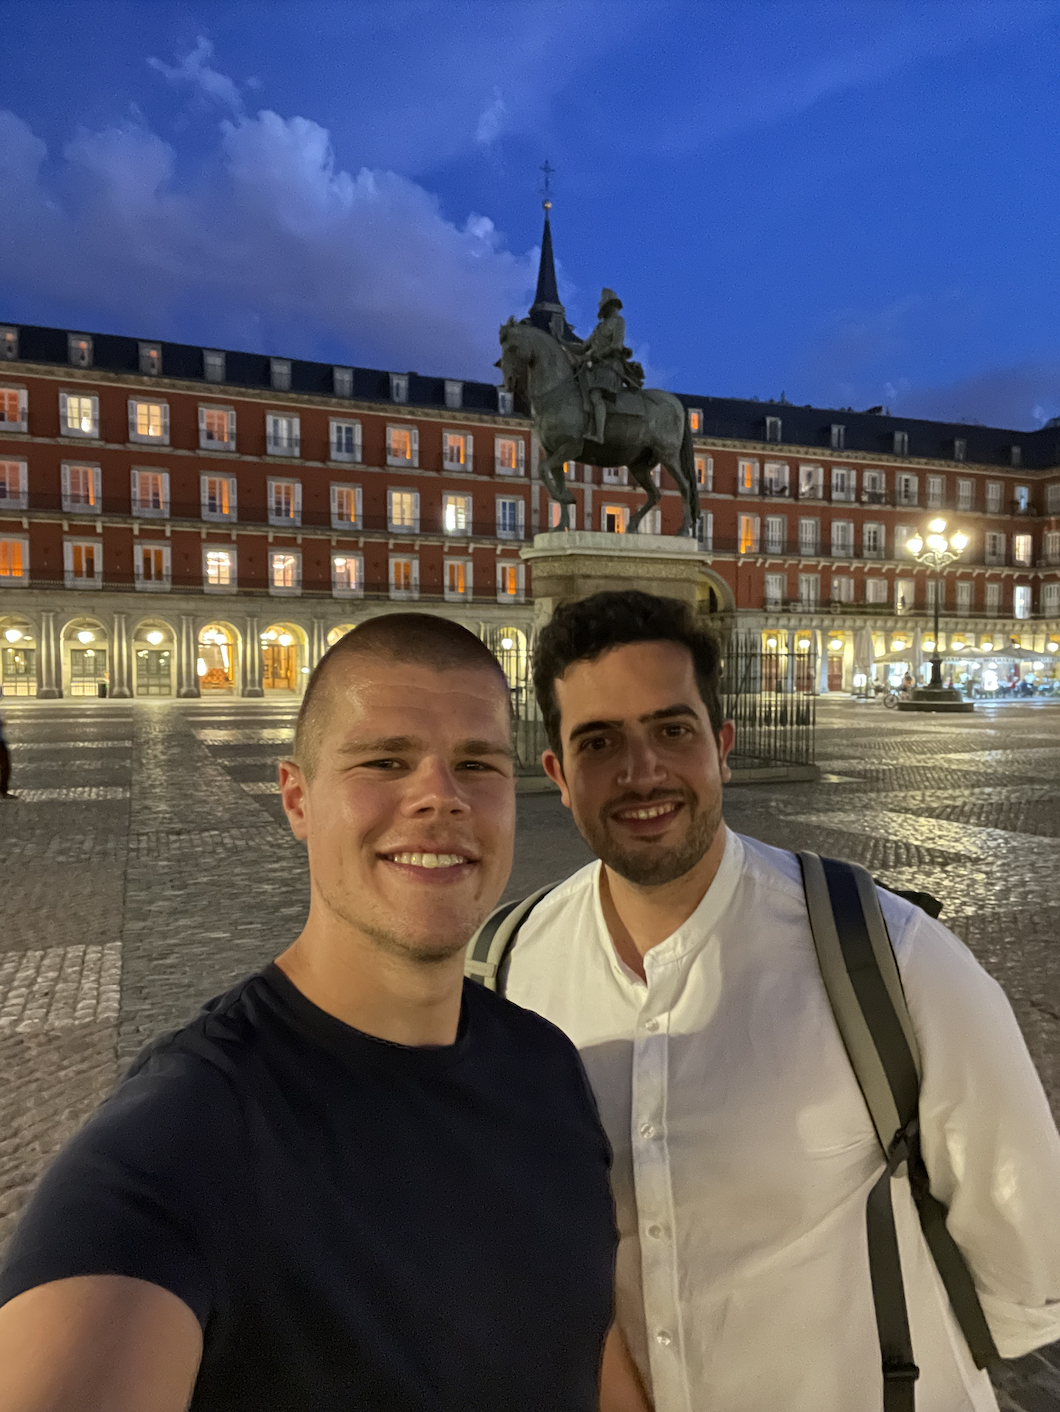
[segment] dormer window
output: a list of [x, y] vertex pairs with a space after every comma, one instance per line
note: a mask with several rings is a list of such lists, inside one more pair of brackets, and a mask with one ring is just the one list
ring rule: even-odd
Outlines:
[[68, 359], [71, 366], [86, 368], [92, 366], [93, 356], [93, 344], [91, 336], [72, 333], [68, 333]]
[[14, 361], [18, 359], [19, 351], [18, 331], [15, 327], [5, 326], [0, 328], [0, 358], [9, 361]]
[[498, 411], [500, 415], [512, 415], [514, 411], [514, 394], [502, 388], [497, 388], [497, 395]]
[[841, 450], [845, 449], [845, 424], [832, 424], [830, 430], [830, 443], [831, 449], [837, 450]]
[[150, 376], [159, 376], [162, 371], [162, 358], [160, 345], [151, 343], [139, 342], [139, 368], [141, 373]]
[[895, 430], [893, 434], [893, 454], [897, 456], [904, 456], [908, 455], [908, 431]]
[[688, 411], [688, 420], [690, 431], [695, 435], [701, 434], [703, 430], [703, 413], [701, 408], [690, 408]]
[[954, 438], [954, 448], [953, 457], [956, 462], [965, 462], [967, 458], [967, 442], [965, 438]]
[[1022, 454], [1020, 445], [1012, 445], [1010, 448], [1010, 464], [1014, 467], [1021, 467], [1022, 463]]
[[333, 371], [333, 391], [336, 396], [347, 399], [353, 399], [353, 368], [334, 366]]
[[445, 380], [444, 393], [445, 406], [450, 409], [460, 409], [462, 405], [463, 384], [461, 381]]
[[765, 420], [766, 426], [766, 441], [773, 443], [780, 443], [782, 438], [782, 423], [781, 418], [777, 417], [767, 416]]
[[270, 385], [275, 390], [290, 391], [291, 383], [291, 363], [289, 359], [270, 358]]
[[409, 378], [407, 374], [390, 373], [390, 386], [391, 400], [396, 403], [407, 403]]
[[211, 350], [203, 350], [203, 361], [204, 379], [209, 382], [220, 383], [224, 382], [226, 377], [226, 357], [224, 352]]

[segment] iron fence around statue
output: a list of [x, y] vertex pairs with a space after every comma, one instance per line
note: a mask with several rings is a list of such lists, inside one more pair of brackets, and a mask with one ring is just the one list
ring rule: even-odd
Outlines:
[[730, 761], [735, 768], [748, 769], [789, 764], [813, 764], [815, 756], [815, 732], [819, 663], [814, 647], [805, 650], [780, 648], [768, 650], [757, 640], [733, 634], [724, 645], [720, 688], [724, 714], [735, 723], [735, 746]]

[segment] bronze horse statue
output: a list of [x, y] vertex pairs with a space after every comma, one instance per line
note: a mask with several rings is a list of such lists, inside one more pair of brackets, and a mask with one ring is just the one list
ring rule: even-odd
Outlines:
[[526, 322], [517, 323], [513, 317], [499, 330], [502, 353], [499, 363], [508, 392], [523, 392], [530, 405], [533, 428], [545, 453], [538, 468], [550, 496], [561, 505], [559, 529], [569, 528], [568, 508], [576, 499], [564, 481], [563, 464], [572, 460], [603, 467], [624, 466], [646, 493], [646, 501], [631, 517], [627, 532], [635, 532], [646, 514], [658, 504], [661, 494], [650, 473], [660, 463], [675, 482], [683, 503], [682, 534], [694, 534], [699, 508], [692, 438], [685, 407], [675, 395], [661, 390], [623, 390], [608, 411], [603, 444], [586, 439], [590, 421], [572, 360], [558, 339]]

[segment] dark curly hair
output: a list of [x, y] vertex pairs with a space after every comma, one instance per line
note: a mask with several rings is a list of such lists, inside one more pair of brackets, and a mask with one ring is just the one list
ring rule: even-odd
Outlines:
[[554, 684], [574, 662], [593, 661], [612, 648], [633, 643], [663, 641], [684, 646], [692, 656], [698, 690], [706, 708], [716, 738], [724, 721], [719, 689], [720, 648], [713, 635], [697, 626], [690, 608], [680, 600], [652, 595], [638, 590], [602, 592], [581, 600], [561, 605], [538, 637], [534, 655], [534, 688], [552, 750], [561, 756], [560, 713]]

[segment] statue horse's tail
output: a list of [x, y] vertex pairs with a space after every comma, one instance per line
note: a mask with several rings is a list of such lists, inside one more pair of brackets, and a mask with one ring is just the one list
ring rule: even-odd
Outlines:
[[696, 474], [692, 432], [690, 422], [686, 413], [683, 436], [680, 449], [680, 464], [687, 486], [687, 505], [691, 520], [689, 532], [694, 536], [696, 535], [699, 515], [699, 505], [698, 484]]

